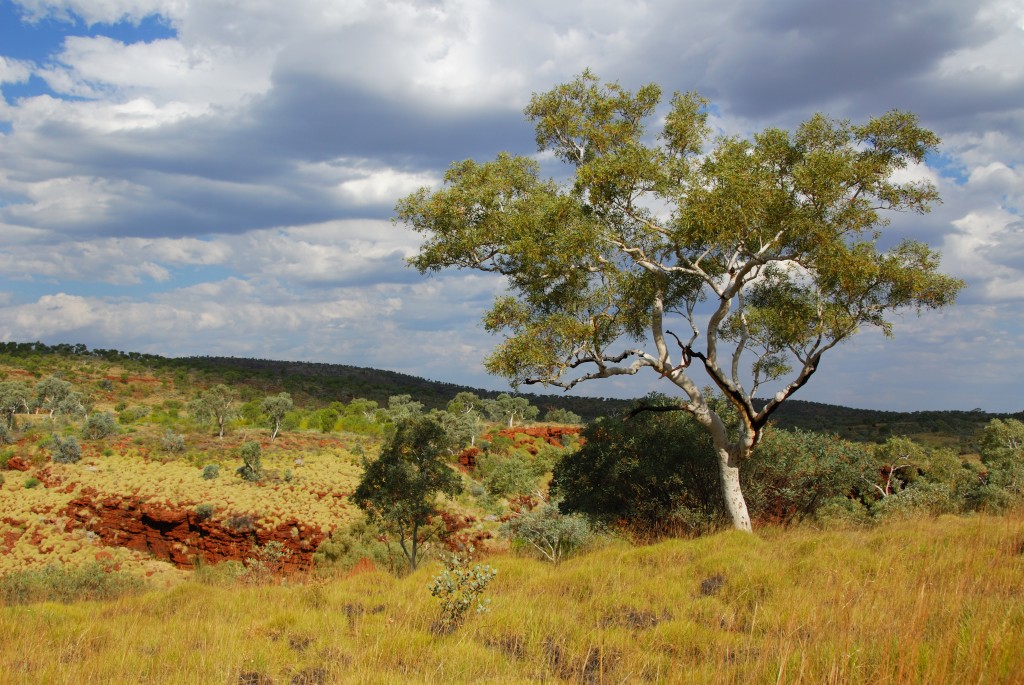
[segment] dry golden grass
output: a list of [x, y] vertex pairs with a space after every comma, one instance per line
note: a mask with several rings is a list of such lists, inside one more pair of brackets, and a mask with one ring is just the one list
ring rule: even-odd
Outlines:
[[1024, 683], [1024, 516], [1005, 517], [946, 517], [851, 531], [765, 530], [754, 536], [730, 532], [636, 548], [617, 541], [556, 567], [531, 559], [500, 554], [487, 559], [500, 573], [488, 590], [492, 611], [472, 618], [457, 633], [439, 638], [429, 629], [439, 609], [427, 590], [436, 563], [400, 580], [379, 572], [301, 585], [254, 587], [201, 585], [193, 582], [107, 603], [41, 604], [0, 609], [0, 683], [439, 683], [484, 682], [689, 683]]

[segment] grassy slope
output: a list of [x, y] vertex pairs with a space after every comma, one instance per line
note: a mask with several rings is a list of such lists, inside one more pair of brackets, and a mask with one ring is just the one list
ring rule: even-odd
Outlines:
[[880, 683], [1021, 682], [1024, 677], [1024, 596], [1019, 590], [1024, 571], [1024, 518], [945, 518], [894, 524], [866, 531], [763, 530], [758, 536], [727, 532], [692, 541], [676, 540], [642, 548], [616, 543], [556, 566], [504, 554], [487, 559], [500, 573], [488, 592], [493, 601], [490, 613], [472, 617], [458, 633], [438, 638], [429, 631], [438, 609], [427, 589], [435, 564], [401, 580], [379, 572], [299, 586], [220, 587], [193, 583], [107, 603], [49, 604], [0, 609], [0, 683], [178, 683], [297, 682], [479, 682]]

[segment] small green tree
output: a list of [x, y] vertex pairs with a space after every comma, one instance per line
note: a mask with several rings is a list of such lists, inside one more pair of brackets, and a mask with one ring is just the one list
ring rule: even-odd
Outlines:
[[397, 423], [392, 434], [385, 442], [378, 459], [363, 461], [364, 473], [350, 499], [374, 521], [396, 536], [412, 571], [417, 565], [426, 527], [431, 517], [437, 513], [437, 498], [440, 493], [453, 496], [461, 492], [461, 478], [448, 464], [446, 459], [451, 439], [440, 425], [426, 417], [418, 417]]
[[288, 413], [293, 409], [294, 405], [290, 394], [286, 392], [282, 392], [277, 395], [265, 398], [260, 405], [260, 409], [269, 421], [272, 432], [270, 440], [274, 440], [281, 429], [283, 420]]
[[32, 401], [32, 407], [47, 410], [51, 419], [56, 412], [61, 403], [72, 391], [72, 383], [56, 376], [50, 376], [35, 385], [35, 396]]
[[28, 410], [29, 406], [29, 399], [31, 395], [28, 388], [24, 383], [11, 381], [2, 381], [0, 385], [0, 420], [10, 429], [15, 429], [15, 415]]
[[556, 565], [586, 544], [594, 534], [586, 518], [579, 514], [565, 514], [560, 511], [557, 501], [553, 501], [545, 506], [516, 516], [503, 523], [500, 530], [502, 535], [530, 547], [549, 561]]
[[487, 611], [490, 602], [489, 598], [481, 601], [481, 596], [489, 584], [498, 574], [490, 565], [473, 564], [474, 547], [461, 552], [448, 555], [443, 561], [444, 566], [441, 572], [434, 578], [431, 588], [431, 594], [441, 602], [440, 616], [434, 627], [435, 633], [446, 634], [453, 632], [464, 623], [467, 614], [473, 606], [478, 614]]
[[527, 398], [509, 395], [508, 393], [501, 393], [494, 399], [485, 402], [485, 407], [491, 419], [498, 422], [506, 423], [509, 428], [514, 427], [516, 421], [527, 421], [535, 419], [539, 413], [539, 409], [531, 404]]
[[261, 448], [259, 443], [255, 441], [247, 441], [240, 447], [240, 455], [244, 464], [237, 469], [237, 473], [244, 479], [248, 481], [259, 481], [263, 476], [263, 471], [261, 457]]
[[102, 412], [93, 414], [88, 418], [82, 430], [83, 437], [90, 439], [101, 439], [117, 433], [118, 429], [117, 421], [111, 413], [107, 412]]
[[190, 411], [197, 421], [203, 424], [214, 424], [218, 430], [218, 437], [223, 438], [227, 422], [235, 415], [236, 393], [225, 385], [219, 384], [202, 393], [190, 403]]

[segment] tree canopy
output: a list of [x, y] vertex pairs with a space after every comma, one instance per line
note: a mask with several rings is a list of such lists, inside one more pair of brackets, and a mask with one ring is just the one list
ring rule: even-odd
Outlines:
[[[939, 198], [935, 186], [923, 181], [900, 182], [897, 172], [921, 161], [940, 141], [909, 112], [891, 111], [860, 125], [816, 114], [792, 132], [771, 127], [749, 138], [722, 136], [709, 145], [708, 102], [696, 93], [675, 93], [664, 110], [661, 89], [652, 83], [632, 93], [615, 83], [603, 84], [589, 70], [571, 82], [533, 96], [524, 113], [535, 124], [538, 149], [568, 164], [573, 174], [566, 184], [542, 177], [536, 160], [504, 153], [486, 164], [468, 160], [451, 164], [440, 189], [421, 189], [398, 202], [396, 218], [426, 238], [411, 264], [423, 273], [454, 267], [499, 273], [510, 285], [484, 317], [485, 328], [504, 337], [485, 363], [488, 370], [518, 385], [538, 383], [570, 389], [582, 382], [651, 370], [684, 393], [681, 406], [712, 434], [720, 462], [723, 490], [736, 527], [750, 527], [738, 480], [738, 461], [751, 453], [770, 415], [814, 374], [824, 353], [867, 326], [892, 334], [892, 312], [941, 308], [953, 302], [963, 282], [938, 272], [939, 255], [923, 242], [881, 240], [891, 211], [927, 212]], [[735, 408], [736, 423], [728, 427], [693, 374], [693, 360]], [[775, 391], [759, 410], [752, 400], [766, 386]], [[656, 139], [647, 130], [652, 118], [664, 122]]]

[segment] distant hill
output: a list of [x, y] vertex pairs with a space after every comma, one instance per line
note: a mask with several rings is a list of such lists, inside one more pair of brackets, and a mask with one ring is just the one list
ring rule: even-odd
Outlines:
[[[301, 404], [347, 402], [357, 397], [374, 400], [383, 405], [391, 395], [408, 394], [428, 408], [442, 408], [459, 392], [470, 391], [482, 397], [494, 398], [499, 392], [431, 380], [392, 371], [338, 364], [204, 356], [169, 358], [148, 354], [88, 348], [84, 345], [0, 342], [0, 355], [34, 368], [46, 369], [42, 359], [48, 356], [98, 358], [129, 368], [145, 369], [153, 373], [188, 374], [204, 378], [209, 382], [221, 382], [267, 392], [289, 391]], [[835, 434], [858, 441], [881, 442], [892, 435], [909, 435], [925, 441], [970, 450], [978, 430], [993, 418], [1016, 418], [1024, 421], [1024, 411], [1011, 414], [968, 410], [901, 412], [850, 408], [790, 398], [773, 416], [775, 425]], [[556, 407], [572, 411], [587, 421], [627, 410], [635, 400], [521, 393], [544, 411]]]

